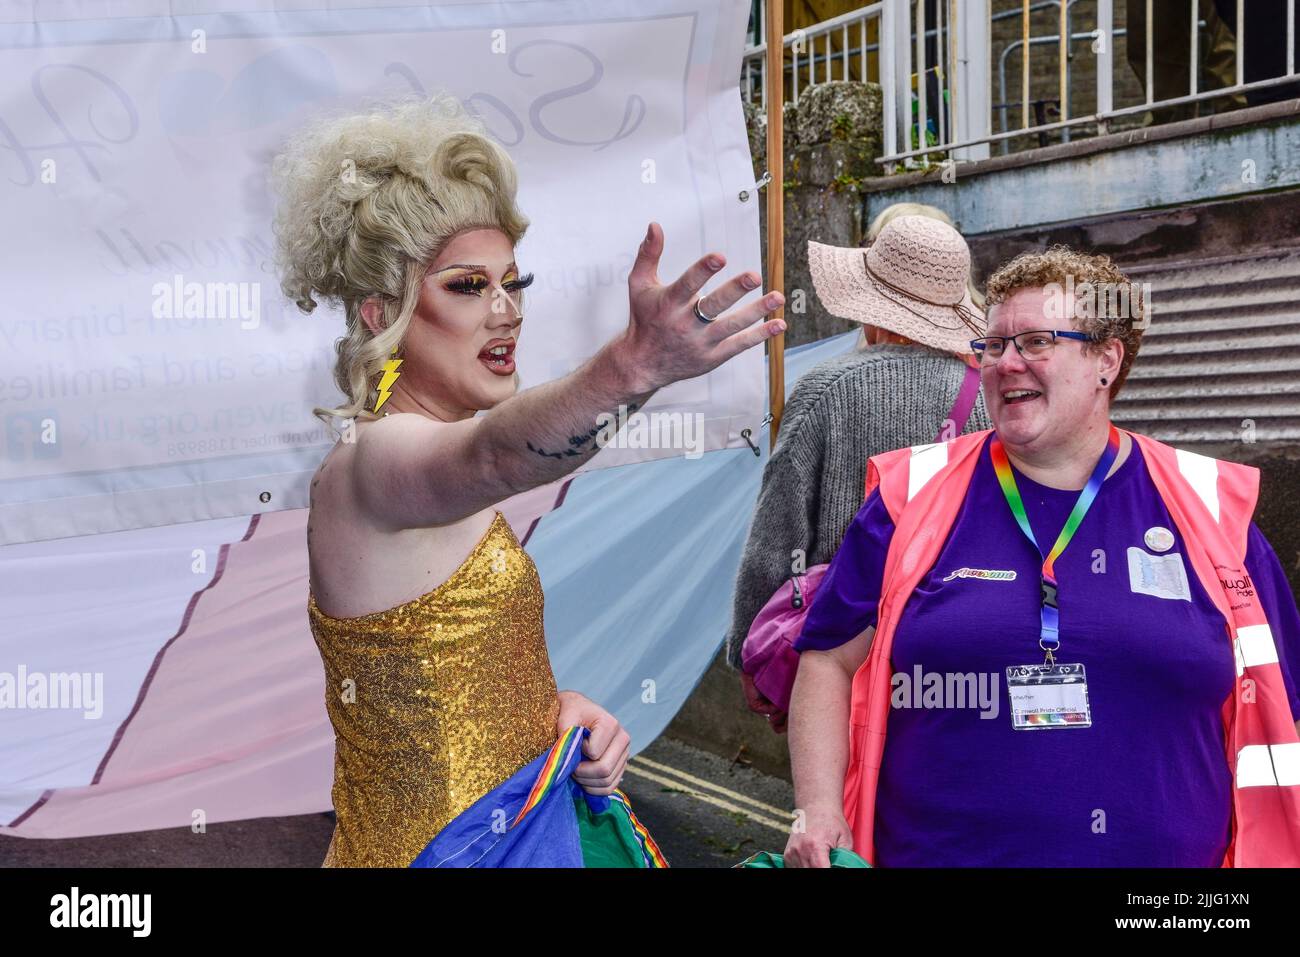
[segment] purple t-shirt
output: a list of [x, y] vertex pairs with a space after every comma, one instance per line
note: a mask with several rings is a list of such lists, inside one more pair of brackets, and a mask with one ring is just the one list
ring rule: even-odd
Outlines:
[[[962, 507], [934, 566], [918, 585], [901, 615], [892, 645], [894, 691], [878, 791], [875, 828], [876, 862], [886, 866], [1219, 866], [1230, 836], [1231, 778], [1225, 754], [1221, 710], [1234, 685], [1234, 659], [1224, 622], [1187, 560], [1183, 541], [1152, 482], [1137, 444], [1100, 493], [1056, 566], [1061, 642], [1056, 661], [1085, 665], [1092, 727], [1013, 730], [1005, 668], [1043, 662], [1039, 646], [1041, 557], [1019, 528], [996, 481], [986, 441]], [[874, 623], [893, 523], [877, 491], [858, 512], [814, 598], [796, 649], [835, 648]], [[1300, 662], [1300, 615], [1275, 553], [1252, 523], [1245, 563], [1274, 632], [1293, 714], [1300, 717], [1300, 701], [1288, 662]], [[1036, 539], [1049, 549], [1080, 493], [1043, 486], [1015, 473]], [[942, 706], [927, 707], [923, 688], [936, 689], [936, 672], [950, 691]], [[1172, 532], [1172, 544], [1162, 550], [1146, 540], [1151, 528]]]

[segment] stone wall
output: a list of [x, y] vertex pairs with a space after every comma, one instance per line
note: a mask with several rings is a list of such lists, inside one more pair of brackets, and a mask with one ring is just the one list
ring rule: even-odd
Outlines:
[[[881, 92], [878, 84], [836, 81], [804, 90], [797, 105], [787, 103], [783, 115], [785, 154], [784, 265], [787, 325], [786, 344], [787, 348], [858, 328], [858, 324], [829, 315], [818, 303], [807, 268], [807, 241], [812, 240], [838, 246], [862, 246], [866, 229], [860, 185], [879, 170], [874, 161], [881, 153]], [[745, 106], [756, 179], [767, 169], [766, 118], [758, 109]], [[766, 198], [760, 196], [760, 216], [764, 269], [767, 262]]]

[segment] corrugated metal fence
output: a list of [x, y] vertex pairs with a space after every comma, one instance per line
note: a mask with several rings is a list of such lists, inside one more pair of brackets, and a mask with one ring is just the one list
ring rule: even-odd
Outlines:
[[1126, 271], [1135, 282], [1150, 283], [1153, 310], [1140, 353], [1113, 413], [1116, 423], [1181, 446], [1210, 443], [1300, 441], [1300, 251], [1277, 251], [1183, 263], [1128, 267]]

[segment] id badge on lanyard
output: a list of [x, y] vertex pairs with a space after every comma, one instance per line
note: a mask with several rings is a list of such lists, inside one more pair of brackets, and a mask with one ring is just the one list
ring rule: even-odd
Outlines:
[[1082, 664], [1032, 664], [1007, 667], [1007, 681], [1010, 697], [1013, 728], [1017, 730], [1033, 730], [1053, 728], [1086, 728], [1091, 726], [1091, 715], [1088, 699], [1085, 669]]
[[[1053, 564], [1067, 546], [1093, 502], [1118, 454], [1120, 442], [1118, 431], [1112, 423], [1107, 446], [1075, 504], [1050, 553], [1044, 558], [1041, 571], [1040, 647], [1046, 655], [1043, 663], [1010, 666], [1006, 669], [1012, 724], [1015, 730], [1031, 730], [1090, 727], [1092, 723], [1084, 664], [1059, 664], [1054, 654], [1060, 647], [1059, 626], [1058, 586]], [[995, 433], [991, 443], [990, 452], [997, 479], [1017, 523], [1041, 555], [1042, 551], [1035, 538], [1005, 450]]]

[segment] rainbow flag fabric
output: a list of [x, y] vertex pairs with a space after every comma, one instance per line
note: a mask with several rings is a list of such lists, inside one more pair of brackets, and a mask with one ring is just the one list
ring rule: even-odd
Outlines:
[[[785, 869], [784, 854], [769, 852], [759, 852], [734, 865], [735, 868]], [[870, 863], [850, 849], [839, 847], [830, 849], [829, 858], [831, 868], [871, 868]]]
[[636, 816], [626, 795], [620, 789], [608, 796], [588, 795], [571, 777], [582, 758], [582, 743], [590, 733], [585, 727], [569, 728], [550, 749], [475, 802], [439, 832], [411, 863], [410, 867], [606, 867], [661, 868], [669, 866], [652, 837]]

